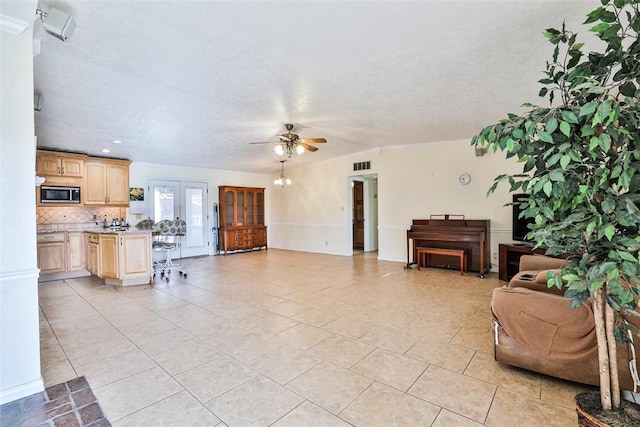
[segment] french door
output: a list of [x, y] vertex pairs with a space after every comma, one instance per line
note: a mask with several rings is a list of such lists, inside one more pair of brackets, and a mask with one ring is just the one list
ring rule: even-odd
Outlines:
[[186, 234], [182, 239], [179, 254], [171, 255], [177, 257], [188, 257], [208, 254], [209, 250], [207, 206], [208, 185], [204, 182], [161, 180], [153, 180], [147, 181], [147, 190], [150, 195], [148, 208], [151, 218], [156, 222], [166, 219], [173, 220], [178, 218], [186, 221]]

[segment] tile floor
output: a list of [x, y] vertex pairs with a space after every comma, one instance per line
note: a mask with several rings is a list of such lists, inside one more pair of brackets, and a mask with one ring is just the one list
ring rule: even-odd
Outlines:
[[493, 360], [489, 307], [491, 289], [501, 285], [495, 273], [484, 279], [452, 270], [405, 270], [402, 263], [378, 261], [375, 253], [345, 257], [272, 250], [184, 260], [189, 278], [172, 275], [169, 282], [159, 281], [153, 286], [111, 287], [92, 277], [40, 283], [42, 366], [46, 387], [84, 375], [113, 426], [175, 425], [180, 426], [411, 426], [514, 426], [519, 425], [576, 426], [573, 395], [589, 388], [501, 365]]

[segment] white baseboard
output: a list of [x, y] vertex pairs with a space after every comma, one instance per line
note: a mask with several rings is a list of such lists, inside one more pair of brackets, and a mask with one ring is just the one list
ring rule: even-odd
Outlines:
[[39, 379], [33, 381], [9, 388], [8, 389], [0, 390], [0, 405], [38, 393], [44, 391], [44, 385], [42, 377], [37, 378]]

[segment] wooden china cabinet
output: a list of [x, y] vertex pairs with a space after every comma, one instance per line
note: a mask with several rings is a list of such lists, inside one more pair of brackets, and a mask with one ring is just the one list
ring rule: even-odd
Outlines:
[[249, 250], [259, 248], [267, 248], [267, 232], [265, 224], [264, 188], [225, 186], [219, 186], [219, 212], [220, 216], [219, 247], [224, 254], [230, 251]]

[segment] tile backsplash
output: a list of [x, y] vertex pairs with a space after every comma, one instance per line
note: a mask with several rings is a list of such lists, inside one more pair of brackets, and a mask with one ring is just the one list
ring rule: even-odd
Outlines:
[[127, 218], [127, 208], [98, 206], [91, 207], [77, 206], [71, 207], [37, 207], [36, 212], [37, 230], [58, 229], [85, 229], [101, 225], [104, 219], [110, 223], [113, 218]]

